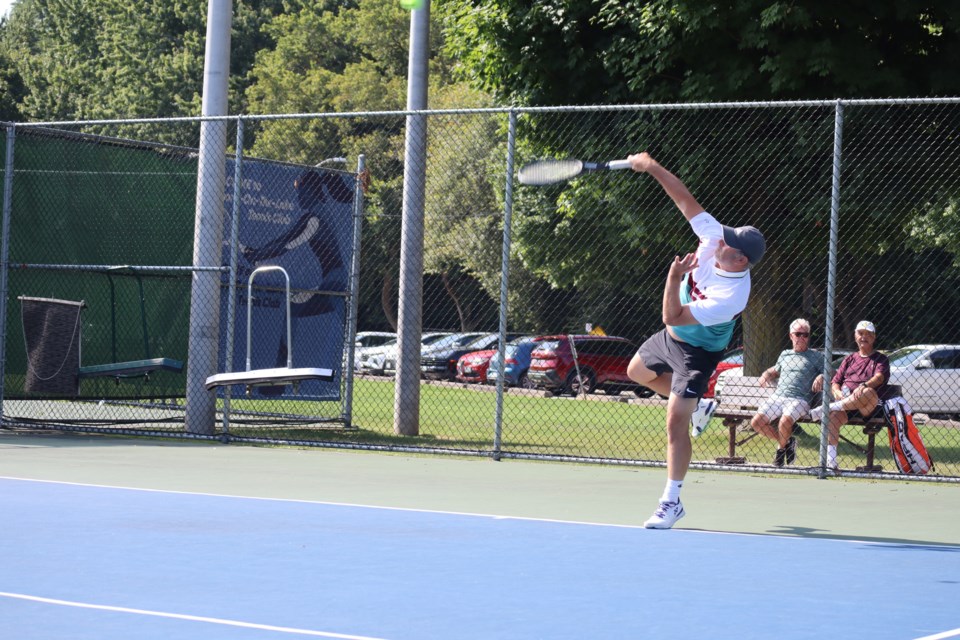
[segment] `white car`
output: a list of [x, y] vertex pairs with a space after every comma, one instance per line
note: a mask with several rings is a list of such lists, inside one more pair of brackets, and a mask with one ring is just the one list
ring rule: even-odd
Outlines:
[[[397, 339], [395, 338], [378, 347], [372, 347], [363, 354], [358, 360], [358, 371], [362, 373], [368, 373], [382, 375], [385, 373], [385, 364], [388, 359], [392, 362], [396, 362], [397, 346]], [[451, 334], [444, 332], [431, 332], [422, 334], [421, 339], [421, 344], [424, 345], [430, 344]], [[392, 375], [392, 371], [387, 373]]]
[[364, 349], [362, 353], [358, 354], [356, 358], [356, 371], [360, 373], [382, 374], [383, 370], [383, 366], [387, 353], [396, 348], [397, 340], [398, 339], [394, 338], [379, 346], [371, 347]]
[[888, 354], [891, 370], [889, 383], [900, 385], [902, 395], [906, 398], [914, 412], [933, 414], [960, 415], [960, 345], [940, 344], [923, 344], [904, 347]]
[[397, 333], [374, 331], [363, 331], [356, 334], [354, 346], [354, 366], [356, 370], [360, 367], [360, 363], [364, 355], [387, 344], [392, 341], [396, 341]]

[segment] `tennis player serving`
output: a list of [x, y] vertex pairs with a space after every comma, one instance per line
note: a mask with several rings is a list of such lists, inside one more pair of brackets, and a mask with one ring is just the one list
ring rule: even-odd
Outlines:
[[701, 400], [709, 380], [730, 342], [737, 318], [747, 305], [751, 287], [750, 270], [765, 254], [764, 236], [753, 226], [733, 228], [722, 225], [700, 205], [681, 181], [645, 152], [629, 157], [632, 170], [655, 178], [689, 222], [700, 241], [696, 252], [675, 258], [669, 268], [663, 295], [662, 316], [665, 328], [644, 342], [628, 366], [628, 375], [636, 382], [668, 398], [666, 419], [667, 441], [667, 484], [656, 511], [643, 525], [647, 528], [670, 529], [685, 513], [680, 497], [680, 491], [691, 460], [691, 434], [695, 437], [704, 429], [716, 407], [716, 402]]

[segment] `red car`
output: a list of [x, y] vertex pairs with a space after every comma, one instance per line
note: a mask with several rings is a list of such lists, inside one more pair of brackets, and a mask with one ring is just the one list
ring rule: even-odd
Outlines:
[[[606, 393], [615, 395], [624, 390], [632, 390], [640, 396], [650, 395], [650, 391], [634, 383], [627, 375], [627, 367], [638, 346], [623, 337], [584, 335], [556, 335], [542, 338], [540, 345], [532, 352], [528, 378], [535, 386], [554, 390], [559, 393], [578, 395], [580, 391], [590, 393], [602, 388]], [[576, 350], [580, 376], [579, 382], [570, 343], [572, 339]]]
[[[469, 383], [487, 383], [487, 371], [498, 350], [495, 342], [490, 348], [472, 351], [462, 356], [457, 360], [455, 378], [459, 381]], [[507, 333], [508, 345], [512, 345], [519, 341], [531, 339], [529, 336], [513, 333]]]
[[467, 383], [487, 383], [487, 378], [486, 373], [489, 367], [491, 360], [497, 353], [497, 349], [489, 349], [467, 353], [460, 357], [456, 366], [456, 380]]
[[742, 346], [729, 351], [720, 362], [708, 382], [708, 387], [703, 397], [710, 398], [714, 397], [717, 380], [720, 374], [730, 369], [743, 367], [744, 361], [744, 350]]

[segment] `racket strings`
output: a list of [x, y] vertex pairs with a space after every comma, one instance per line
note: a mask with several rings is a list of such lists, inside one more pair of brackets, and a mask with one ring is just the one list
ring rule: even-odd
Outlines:
[[570, 159], [568, 160], [545, 160], [531, 163], [521, 168], [518, 177], [520, 183], [530, 185], [544, 185], [567, 180], [577, 176], [583, 171], [583, 161]]

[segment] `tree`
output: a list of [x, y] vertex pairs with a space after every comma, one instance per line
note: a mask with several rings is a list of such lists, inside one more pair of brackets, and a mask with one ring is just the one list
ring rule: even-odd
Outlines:
[[463, 65], [463, 75], [509, 103], [536, 105], [782, 99], [938, 95], [956, 95], [960, 82], [953, 71], [960, 60], [960, 7], [950, 0], [911, 0], [881, 6], [863, 1], [840, 3], [818, 0], [794, 3], [759, 0], [722, 4], [706, 0], [603, 0], [587, 3], [570, 0], [442, 0], [448, 49]]
[[[686, 102], [957, 94], [960, 81], [952, 71], [960, 60], [960, 6], [945, 0], [899, 4], [746, 2], [724, 5], [698, 0], [575, 2], [571, 0], [515, 1], [447, 0], [443, 2], [448, 50], [462, 61], [461, 75], [507, 102], [532, 105]], [[833, 107], [753, 111], [722, 110], [642, 112], [623, 116], [535, 114], [521, 136], [522, 147], [530, 156], [621, 157], [638, 140], [686, 180], [702, 202], [726, 224], [753, 224], [767, 231], [773, 243], [756, 273], [754, 293], [743, 322], [748, 368], [758, 370], [777, 355], [783, 334], [770, 328], [783, 327], [798, 310], [813, 314], [824, 290], [832, 153]], [[559, 285], [586, 290], [615, 273], [622, 284], [609, 294], [653, 306], [663, 279], [660, 267], [652, 274], [643, 250], [656, 260], [689, 245], [689, 231], [673, 223], [671, 204], [636, 180], [596, 176], [529, 197], [519, 218], [517, 240], [527, 266]], [[958, 193], [957, 179], [944, 184], [938, 164], [957, 155], [950, 147], [957, 120], [953, 114], [864, 108], [847, 110], [844, 162], [841, 239], [845, 276], [841, 298], [852, 314], [861, 312], [869, 300], [855, 285], [889, 246], [890, 229], [903, 229], [931, 191]], [[910, 162], [910, 179], [885, 180], [900, 162]], [[598, 256], [626, 256], [614, 266]], [[896, 136], [881, 137], [895, 122]]]
[[[18, 0], [8, 20], [1, 28], [0, 47], [16, 74], [10, 80], [22, 87], [16, 94], [17, 119], [46, 120], [149, 118], [198, 115], [200, 111], [207, 0], [179, 0], [175, 2], [153, 2], [149, 0]], [[243, 99], [254, 52], [270, 41], [260, 28], [285, 8], [282, 0], [251, 1], [238, 0], [234, 5], [229, 103], [232, 113], [245, 109]], [[110, 133], [196, 146], [198, 129], [138, 125], [111, 129]]]
[[[12, 62], [7, 51], [0, 46], [0, 121], [14, 121], [18, 119], [17, 100], [23, 93], [22, 83]], [[1, 30], [4, 24], [0, 24]]]
[[[367, 0], [328, 6], [305, 4], [297, 11], [277, 17], [267, 28], [276, 45], [258, 52], [247, 96], [252, 113], [304, 113], [374, 111], [397, 111], [405, 109], [409, 15], [395, 0]], [[486, 246], [497, 201], [490, 173], [455, 169], [472, 167], [450, 157], [463, 152], [454, 140], [472, 140], [479, 145], [470, 151], [485, 167], [496, 148], [493, 124], [487, 118], [430, 119], [427, 206], [426, 273], [434, 275], [450, 299], [461, 328], [468, 329], [482, 322], [477, 314], [498, 294], [498, 286], [479, 304], [470, 306], [468, 299], [477, 295], [477, 279], [491, 270], [486, 260], [499, 257], [499, 242], [494, 254]], [[325, 157], [366, 155], [373, 180], [368, 194], [362, 250], [363, 274], [379, 273], [380, 287], [362, 292], [360, 304], [369, 309], [378, 301], [385, 321], [395, 328], [401, 212], [405, 118], [394, 116], [378, 118], [311, 118], [268, 121], [257, 127], [252, 154], [311, 164]], [[435, 26], [431, 32], [431, 93], [433, 107], [454, 106], [459, 108], [490, 105], [488, 96], [450, 81], [451, 61], [441, 56], [441, 30]], [[484, 251], [461, 251], [453, 240], [459, 237]]]

